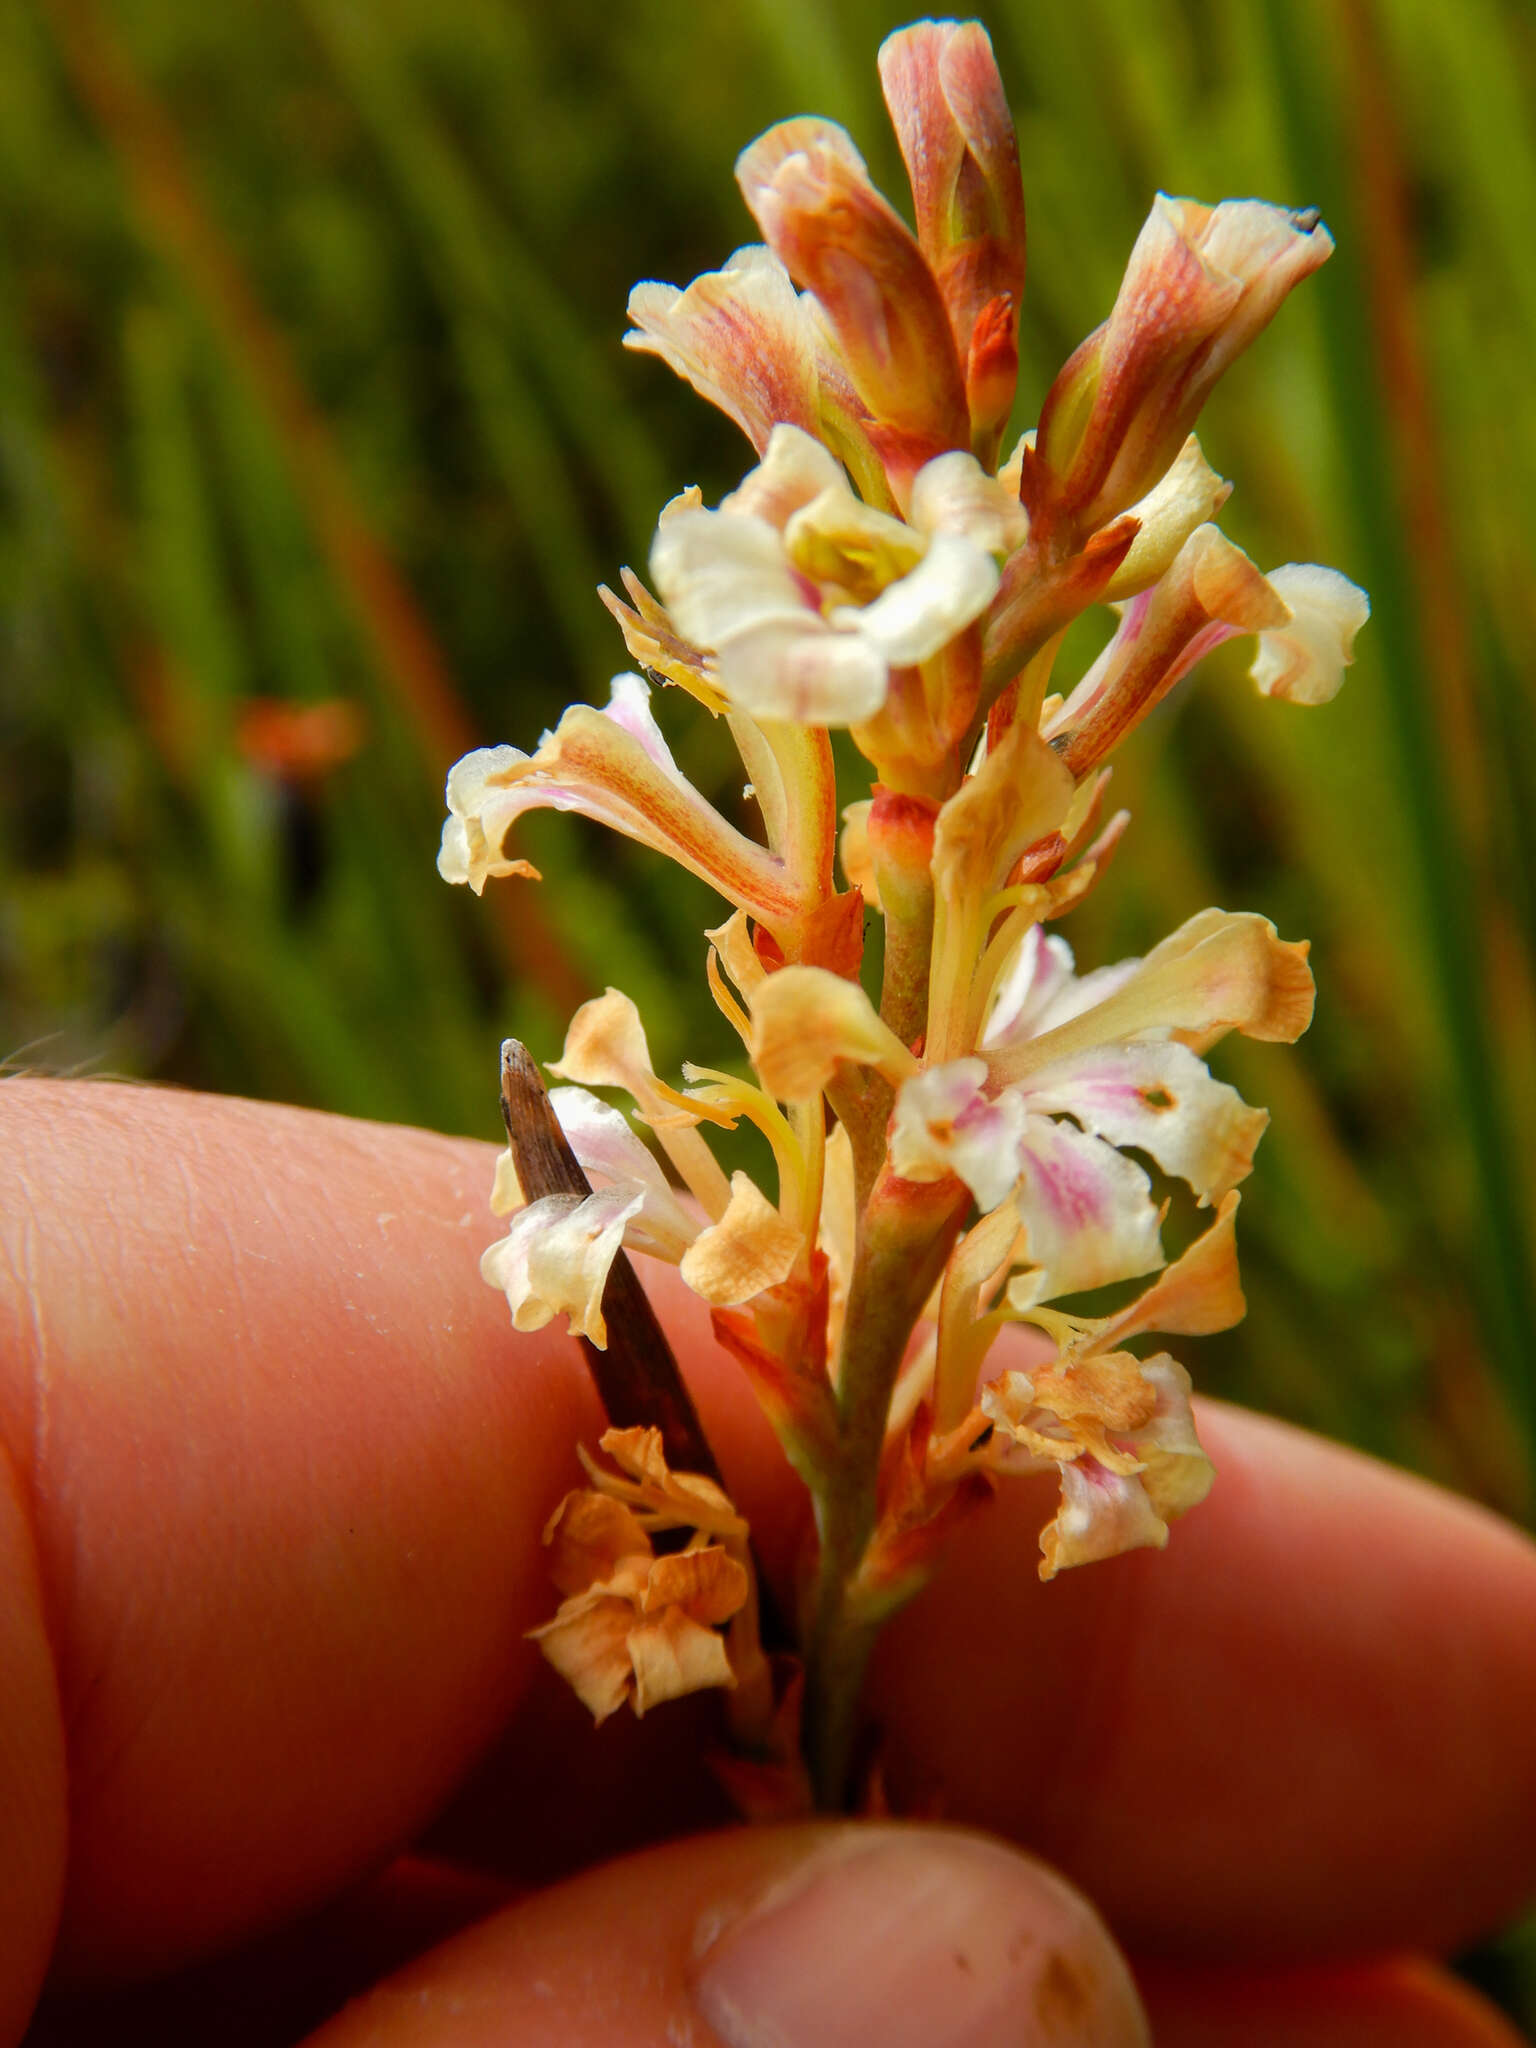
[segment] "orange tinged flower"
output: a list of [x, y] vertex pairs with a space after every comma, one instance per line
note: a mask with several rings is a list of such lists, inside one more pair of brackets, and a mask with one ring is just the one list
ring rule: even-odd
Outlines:
[[1025, 214], [1016, 135], [989, 39], [981, 24], [925, 21], [895, 33], [882, 46], [879, 63], [882, 85], [913, 189], [919, 245], [944, 300], [965, 382], [975, 451], [990, 467], [1013, 404], [1018, 362], [1017, 325], [1025, 274]]
[[1159, 194], [1133, 250], [1110, 317], [1075, 353], [1054, 382], [1041, 414], [1038, 443], [1024, 464], [1023, 495], [1032, 517], [1067, 518], [1083, 535], [1102, 525], [1150, 490], [1172, 463], [1216, 380], [1268, 323], [1292, 288], [1328, 259], [1334, 243], [1314, 212], [1293, 212], [1255, 200], [1227, 200], [1214, 207]]
[[804, 117], [774, 126], [744, 151], [737, 164], [738, 184], [767, 241], [797, 282], [812, 292], [834, 335], [853, 387], [891, 451], [886, 463], [905, 481], [933, 454], [970, 447], [970, 423], [962, 371], [945, 303], [916, 239], [871, 182], [862, 159], [844, 130], [829, 122]]

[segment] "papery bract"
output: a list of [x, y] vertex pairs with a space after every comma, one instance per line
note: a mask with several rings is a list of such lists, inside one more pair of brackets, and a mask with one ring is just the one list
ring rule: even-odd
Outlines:
[[553, 1550], [552, 1573], [566, 1598], [554, 1619], [529, 1633], [548, 1660], [572, 1686], [599, 1724], [628, 1700], [638, 1718], [656, 1704], [702, 1689], [735, 1684], [726, 1644], [716, 1628], [740, 1612], [750, 1593], [747, 1571], [723, 1546], [696, 1537], [686, 1550], [657, 1557], [642, 1521], [621, 1501], [597, 1490], [568, 1493], [544, 1532]]

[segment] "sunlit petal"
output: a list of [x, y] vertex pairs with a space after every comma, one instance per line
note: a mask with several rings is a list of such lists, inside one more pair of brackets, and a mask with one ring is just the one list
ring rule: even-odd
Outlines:
[[1250, 1108], [1232, 1087], [1214, 1080], [1196, 1055], [1175, 1041], [1102, 1046], [1033, 1073], [1020, 1087], [1032, 1110], [1070, 1113], [1086, 1129], [1117, 1146], [1133, 1146], [1151, 1155], [1166, 1172], [1184, 1179], [1205, 1202], [1220, 1196], [1250, 1172], [1255, 1148], [1269, 1119], [1266, 1110]]
[[1312, 564], [1290, 564], [1273, 571], [1268, 581], [1293, 612], [1288, 624], [1260, 633], [1258, 652], [1249, 674], [1262, 694], [1312, 706], [1333, 699], [1342, 684], [1344, 669], [1352, 663], [1354, 638], [1369, 616], [1370, 606], [1366, 594], [1336, 570]]

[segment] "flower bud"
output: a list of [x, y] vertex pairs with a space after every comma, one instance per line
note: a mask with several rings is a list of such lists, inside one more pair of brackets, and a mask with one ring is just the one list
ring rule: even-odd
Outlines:
[[766, 240], [798, 283], [814, 293], [826, 315], [857, 395], [875, 419], [898, 437], [903, 467], [914, 469], [935, 453], [969, 446], [970, 432], [961, 369], [942, 296], [917, 243], [900, 218], [870, 183], [865, 166], [845, 133], [833, 123], [803, 119], [777, 124], [742, 153], [737, 165], [737, 180]]
[[1025, 215], [1016, 136], [989, 39], [980, 23], [925, 22], [900, 30], [883, 44], [879, 60], [883, 90], [913, 188], [919, 245], [944, 299], [965, 381], [975, 452], [990, 469], [1013, 403], [1017, 373], [1017, 321], [1025, 274]]
[[1226, 201], [1214, 207], [1159, 194], [1136, 243], [1109, 320], [1083, 343], [1059, 374], [1042, 411], [1037, 445], [1024, 470], [1024, 500], [1031, 513], [1070, 519], [1079, 533], [1090, 531], [1150, 491], [1174, 460], [1217, 378], [1265, 327], [1293, 286], [1327, 260], [1334, 243], [1314, 211], [1294, 213], [1256, 200]]

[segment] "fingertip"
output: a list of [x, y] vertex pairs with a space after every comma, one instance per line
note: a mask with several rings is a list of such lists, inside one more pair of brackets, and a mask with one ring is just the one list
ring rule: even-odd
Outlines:
[[867, 2040], [888, 2048], [982, 2048], [1002, 2038], [1073, 2048], [1141, 2048], [1150, 2040], [1128, 1970], [1091, 1906], [1054, 1872], [988, 1838], [947, 1829], [829, 1823], [701, 1836], [611, 1864], [526, 1901], [437, 1951], [359, 2002], [313, 2039], [312, 2048], [492, 2048], [510, 2040], [559, 2039], [565, 2048], [639, 2048], [657, 2041], [708, 2038], [727, 2048], [836, 2048]]

